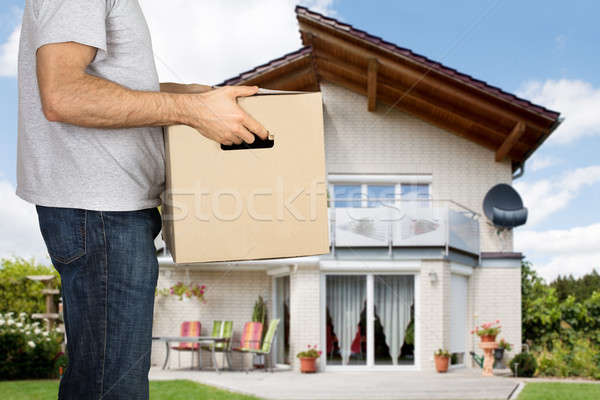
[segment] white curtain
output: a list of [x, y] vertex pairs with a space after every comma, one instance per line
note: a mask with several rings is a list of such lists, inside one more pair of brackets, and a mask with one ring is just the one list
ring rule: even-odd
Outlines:
[[351, 354], [351, 345], [357, 331], [361, 312], [364, 307], [366, 296], [366, 281], [365, 276], [357, 276], [347, 275], [341, 276], [331, 275], [327, 277], [327, 305], [332, 320], [333, 330], [337, 338], [341, 353], [343, 365], [347, 365]]
[[383, 327], [386, 342], [393, 365], [397, 365], [400, 351], [405, 339], [405, 333], [411, 318], [410, 312], [414, 299], [414, 281], [412, 276], [392, 275], [383, 276], [381, 275], [375, 275], [374, 301], [375, 311], [378, 316]]

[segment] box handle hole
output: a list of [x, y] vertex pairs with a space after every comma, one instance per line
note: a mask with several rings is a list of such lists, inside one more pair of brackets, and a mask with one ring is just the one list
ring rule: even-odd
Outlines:
[[253, 133], [255, 139], [253, 143], [249, 143], [243, 142], [239, 144], [226, 145], [222, 144], [220, 145], [222, 150], [226, 151], [233, 150], [242, 150], [255, 149], [272, 148], [274, 145], [274, 136], [269, 133], [268, 139], [263, 139]]

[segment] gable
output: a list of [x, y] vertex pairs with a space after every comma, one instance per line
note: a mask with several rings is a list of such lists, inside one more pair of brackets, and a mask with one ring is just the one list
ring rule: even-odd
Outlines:
[[340, 85], [366, 97], [366, 106], [369, 111], [394, 108], [399, 108], [429, 123], [494, 151], [496, 161], [510, 160], [514, 170], [523, 164], [560, 123], [559, 113], [534, 104], [438, 63], [387, 42], [351, 26], [298, 6], [296, 11], [303, 43], [305, 47], [228, 80], [222, 84], [246, 84], [284, 90], [320, 90], [319, 83], [325, 81]]

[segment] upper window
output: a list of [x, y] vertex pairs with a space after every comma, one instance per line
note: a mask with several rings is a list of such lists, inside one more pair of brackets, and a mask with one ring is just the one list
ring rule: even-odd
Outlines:
[[339, 185], [335, 184], [334, 187], [335, 208], [354, 207], [361, 207], [362, 188], [360, 184], [352, 185]]
[[367, 185], [367, 195], [368, 207], [375, 207], [380, 206], [384, 204], [393, 204], [394, 202], [396, 189], [395, 185]]
[[428, 200], [430, 197], [430, 185], [426, 183], [380, 183], [336, 183], [330, 184], [330, 194], [333, 194], [334, 199], [333, 203], [336, 208], [342, 208], [379, 207], [383, 205], [390, 204], [400, 205], [400, 201], [414, 201], [421, 206], [428, 203], [417, 200]]
[[429, 184], [401, 184], [401, 195], [402, 199], [410, 200], [425, 199], [429, 199]]

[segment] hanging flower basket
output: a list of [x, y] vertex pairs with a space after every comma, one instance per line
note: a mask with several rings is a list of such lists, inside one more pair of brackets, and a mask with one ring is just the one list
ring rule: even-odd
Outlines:
[[180, 300], [189, 300], [196, 297], [199, 301], [205, 302], [204, 295], [206, 287], [205, 285], [193, 284], [187, 285], [182, 282], [178, 282], [169, 288], [158, 289], [157, 288], [155, 292], [156, 296], [162, 296], [166, 297], [171, 296], [176, 296]]

